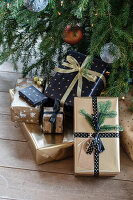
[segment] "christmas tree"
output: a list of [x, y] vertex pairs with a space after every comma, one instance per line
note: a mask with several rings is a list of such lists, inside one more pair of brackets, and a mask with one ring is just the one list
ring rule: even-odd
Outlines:
[[[34, 75], [39, 72], [42, 75], [49, 75], [54, 67], [61, 64], [62, 61], [65, 57], [70, 49], [74, 49], [79, 52], [90, 55], [89, 63], [85, 66], [88, 68], [93, 60], [94, 57], [100, 57], [105, 61], [110, 62], [112, 67], [105, 94], [109, 96], [120, 96], [123, 92], [127, 92], [129, 85], [129, 81], [132, 77], [131, 70], [133, 59], [133, 53], [132, 49], [133, 45], [133, 24], [132, 22], [133, 14], [132, 10], [133, 6], [132, 0], [102, 0], [98, 1], [92, 0], [66, 0], [62, 1], [56, 0], [43, 0], [41, 1], [37, 0], [31, 1], [25, 0], [1, 0], [0, 5], [0, 64], [4, 62], [10, 58], [14, 64], [15, 69], [17, 69], [17, 62], [20, 61], [23, 63], [23, 75], [26, 76], [27, 74]], [[40, 8], [34, 7], [42, 1]], [[31, 59], [35, 59], [34, 63], [31, 63]]]

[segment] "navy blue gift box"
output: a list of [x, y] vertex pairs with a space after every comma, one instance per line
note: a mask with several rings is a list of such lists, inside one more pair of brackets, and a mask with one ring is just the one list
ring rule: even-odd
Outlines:
[[[94, 58], [93, 62], [90, 69], [91, 70], [95, 73], [96, 72], [97, 73], [98, 72], [101, 76], [101, 77], [96, 77], [96, 78], [95, 82], [91, 81], [88, 81], [84, 76], [82, 79], [82, 87], [81, 96], [100, 96], [101, 92], [103, 91], [104, 87], [105, 86], [102, 77], [101, 79], [102, 75], [103, 75], [106, 80], [107, 80], [109, 76], [109, 72], [111, 67], [100, 59]], [[46, 90], [44, 93], [49, 98], [54, 100], [55, 99], [62, 100], [62, 98], [66, 92], [73, 80], [78, 73], [77, 71], [75, 72], [67, 73], [63, 73], [57, 72], [51, 81]], [[64, 103], [65, 107], [70, 107], [72, 110], [74, 103], [74, 97], [78, 96], [77, 95], [77, 91], [78, 81], [77, 81], [71, 91]], [[77, 60], [77, 61], [80, 65], [81, 66], [87, 56], [78, 52], [74, 51], [70, 51], [68, 55], [71, 56]], [[71, 70], [71, 68], [63, 65], [62, 65], [58, 68], [63, 69]], [[65, 62], [67, 63], [68, 61], [66, 60]]]
[[48, 102], [48, 98], [42, 93], [32, 85], [30, 86], [29, 86], [23, 89], [19, 90], [19, 95], [28, 103], [34, 107], [38, 105], [41, 105], [47, 102]]

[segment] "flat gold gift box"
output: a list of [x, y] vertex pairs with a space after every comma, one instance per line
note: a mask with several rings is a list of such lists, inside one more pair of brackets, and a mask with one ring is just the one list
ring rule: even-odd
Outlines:
[[[43, 132], [46, 133], [52, 133], [52, 125], [50, 121], [49, 121], [53, 111], [53, 108], [51, 107], [44, 107], [43, 122]], [[63, 133], [63, 107], [60, 107], [60, 111], [59, 112], [61, 113], [57, 113], [56, 118], [56, 126], [55, 133]]]
[[[39, 126], [40, 125], [35, 125], [22, 123], [21, 126], [26, 138], [27, 138], [29, 144], [31, 148], [35, 158], [37, 164], [41, 164], [57, 160], [61, 160], [68, 157], [73, 156], [73, 133], [71, 125], [67, 125], [65, 131], [64, 129], [64, 134], [43, 134], [43, 132]], [[67, 122], [66, 122], [67, 124], [69, 123]]]
[[10, 89], [9, 92], [11, 103], [10, 111], [11, 113], [11, 121], [16, 122], [34, 123], [37, 124], [39, 123], [40, 107], [40, 106], [33, 107], [28, 104], [27, 102], [20, 97], [18, 91], [23, 88], [27, 87], [31, 85], [34, 85], [38, 90], [42, 91], [42, 87], [38, 86], [30, 79], [18, 79], [16, 84], [16, 88], [14, 89]]
[[[120, 152], [119, 137], [116, 138], [112, 137], [107, 138], [103, 137], [101, 140], [104, 146], [105, 150], [101, 153], [99, 153], [99, 176], [113, 176], [118, 173], [120, 172]], [[75, 175], [84, 175], [93, 176], [94, 174], [94, 149], [91, 155], [86, 153], [86, 146], [93, 138], [94, 137], [90, 136], [86, 138], [76, 137], [74, 139], [74, 167]], [[76, 97], [74, 101], [74, 132], [77, 133], [94, 133], [94, 132], [91, 126], [87, 121], [84, 116], [80, 115], [80, 110], [83, 109], [89, 114], [93, 114], [92, 98], [90, 97], [84, 97], [80, 98]], [[118, 98], [109, 97], [107, 98], [101, 97], [97, 97], [97, 102], [101, 101], [105, 103], [107, 100], [111, 100], [112, 104], [110, 111], [112, 110], [117, 112], [117, 116], [114, 118], [106, 118], [104, 124], [109, 125], [119, 125], [118, 104]], [[118, 131], [112, 130], [114, 131], [108, 131], [108, 133], [112, 132], [115, 133], [119, 133], [119, 131]]]

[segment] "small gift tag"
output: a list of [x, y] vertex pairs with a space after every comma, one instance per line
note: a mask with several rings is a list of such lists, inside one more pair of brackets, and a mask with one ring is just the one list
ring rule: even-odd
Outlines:
[[91, 144], [92, 138], [88, 138], [85, 140], [86, 139], [81, 139], [83, 140], [79, 143], [78, 147], [80, 148], [80, 153], [78, 161], [78, 166], [82, 168], [83, 167], [85, 167], [87, 171], [88, 170], [94, 170], [94, 154], [90, 154], [92, 155], [86, 153], [87, 150], [90, 144]]

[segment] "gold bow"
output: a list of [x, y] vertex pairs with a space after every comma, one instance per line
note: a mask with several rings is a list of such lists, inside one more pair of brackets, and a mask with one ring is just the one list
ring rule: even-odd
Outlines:
[[67, 59], [67, 62], [63, 62], [63, 64], [62, 65], [71, 68], [69, 69], [63, 69], [56, 67], [55, 66], [55, 71], [61, 73], [67, 73], [78, 72], [77, 74], [69, 86], [62, 98], [60, 102], [63, 104], [64, 104], [66, 100], [76, 83], [78, 80], [77, 92], [77, 96], [79, 97], [81, 96], [82, 86], [82, 79], [83, 77], [87, 79], [89, 81], [96, 82], [97, 77], [101, 78], [103, 80], [104, 84], [105, 85], [106, 85], [106, 81], [104, 76], [101, 74], [95, 71], [93, 71], [89, 69], [88, 68], [85, 75], [84, 73], [85, 67], [88, 62], [89, 58], [89, 56], [88, 55], [84, 61], [80, 67], [80, 65], [77, 60], [73, 57], [71, 56], [67, 56], [66, 61]]

